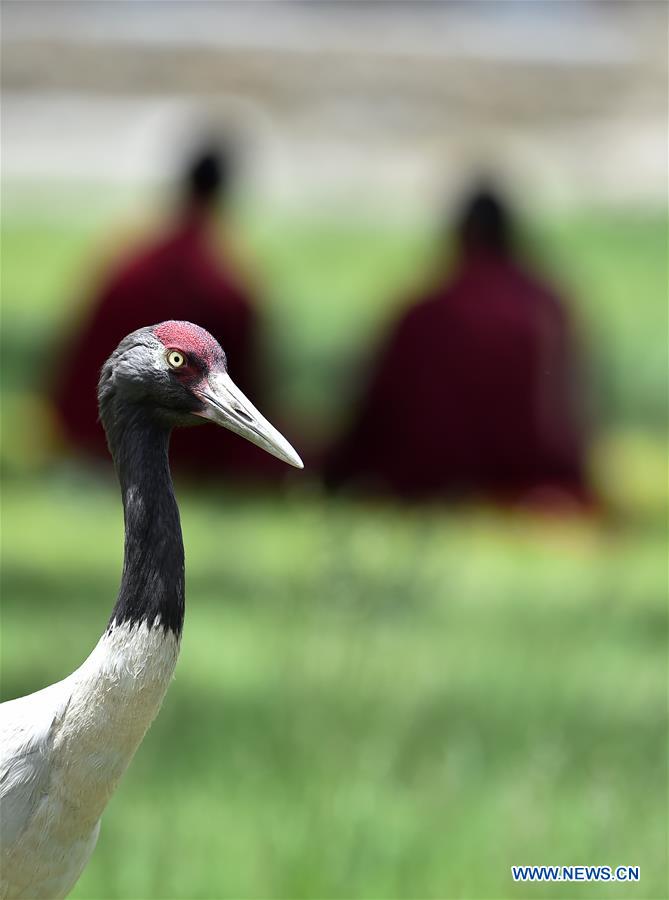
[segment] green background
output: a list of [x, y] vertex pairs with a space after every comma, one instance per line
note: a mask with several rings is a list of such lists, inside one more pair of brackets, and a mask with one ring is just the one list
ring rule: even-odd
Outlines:
[[[294, 475], [282, 497], [242, 494], [228, 483], [206, 491], [178, 484], [187, 554], [188, 607], [182, 654], [168, 699], [104, 817], [99, 845], [73, 896], [78, 898], [345, 897], [582, 897], [659, 898], [667, 895], [666, 442], [666, 229], [660, 217], [593, 214], [534, 223], [535, 255], [570, 296], [589, 354], [596, 433], [590, 466], [611, 513], [599, 520], [552, 519], [486, 510], [407, 509], [324, 499], [310, 474]], [[70, 673], [92, 648], [106, 621], [119, 583], [123, 517], [110, 465], [100, 473], [63, 459], [41, 391], [59, 358], [60, 337], [105, 253], [106, 229], [96, 224], [51, 224], [10, 213], [3, 216], [3, 469], [2, 698], [33, 691]], [[431, 236], [424, 229], [280, 219], [245, 210], [240, 223], [256, 267], [275, 401], [306, 440], [325, 439], [345, 417], [370, 348], [434, 253]], [[511, 864], [641, 865], [639, 885], [513, 885]]]

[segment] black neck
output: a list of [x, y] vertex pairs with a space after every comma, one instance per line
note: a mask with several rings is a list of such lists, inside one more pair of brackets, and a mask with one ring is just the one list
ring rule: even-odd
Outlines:
[[110, 424], [105, 423], [110, 447], [120, 482], [124, 507], [125, 535], [124, 566], [119, 594], [109, 625], [125, 623], [161, 626], [179, 635], [183, 625], [185, 593], [184, 588], [184, 553], [178, 508], [174, 495], [168, 460], [169, 429], [156, 422], [141, 407], [130, 407], [124, 410], [116, 410]]

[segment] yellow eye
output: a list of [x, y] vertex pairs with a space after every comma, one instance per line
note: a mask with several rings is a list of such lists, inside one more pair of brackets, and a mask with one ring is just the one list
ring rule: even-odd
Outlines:
[[167, 361], [170, 367], [174, 369], [181, 368], [185, 363], [185, 358], [183, 354], [179, 351], [175, 350], [170, 350], [167, 354]]

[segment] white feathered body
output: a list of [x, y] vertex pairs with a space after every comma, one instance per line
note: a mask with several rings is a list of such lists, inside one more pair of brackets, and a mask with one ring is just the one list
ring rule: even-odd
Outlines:
[[87, 660], [67, 678], [37, 693], [0, 706], [0, 899], [49, 900], [66, 896], [79, 877], [95, 846], [103, 811], [162, 702], [176, 665], [185, 607], [184, 555], [180, 521], [169, 468], [168, 450], [171, 428], [209, 419], [240, 434], [294, 466], [303, 465], [295, 452], [229, 380], [224, 352], [211, 335], [191, 323], [174, 321], [139, 329], [123, 339], [102, 368], [97, 391], [100, 415], [119, 480], [124, 508], [125, 537], [123, 571], [110, 625]]
[[102, 637], [86, 661], [67, 678], [35, 693], [0, 705], [0, 837], [2, 846], [0, 896], [4, 900], [65, 897], [77, 881], [95, 846], [104, 809], [159, 708], [174, 671], [179, 649], [179, 639], [172, 631], [142, 623], [113, 625]]

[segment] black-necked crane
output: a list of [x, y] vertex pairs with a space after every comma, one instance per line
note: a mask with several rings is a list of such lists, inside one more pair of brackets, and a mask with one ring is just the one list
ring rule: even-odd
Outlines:
[[161, 705], [177, 661], [184, 614], [184, 557], [180, 521], [169, 469], [168, 446], [171, 429], [206, 419], [236, 432], [287, 463], [302, 468], [302, 462], [293, 448], [252, 405], [229, 377], [224, 351], [209, 333], [191, 323], [171, 321], [138, 330], [124, 339], [103, 367], [98, 388], [100, 415], [120, 482], [125, 520], [125, 551], [120, 590], [106, 630], [86, 661], [67, 678], [32, 694], [4, 703], [0, 708], [0, 825], [2, 898], [65, 898], [80, 876], [96, 844], [103, 811]]

